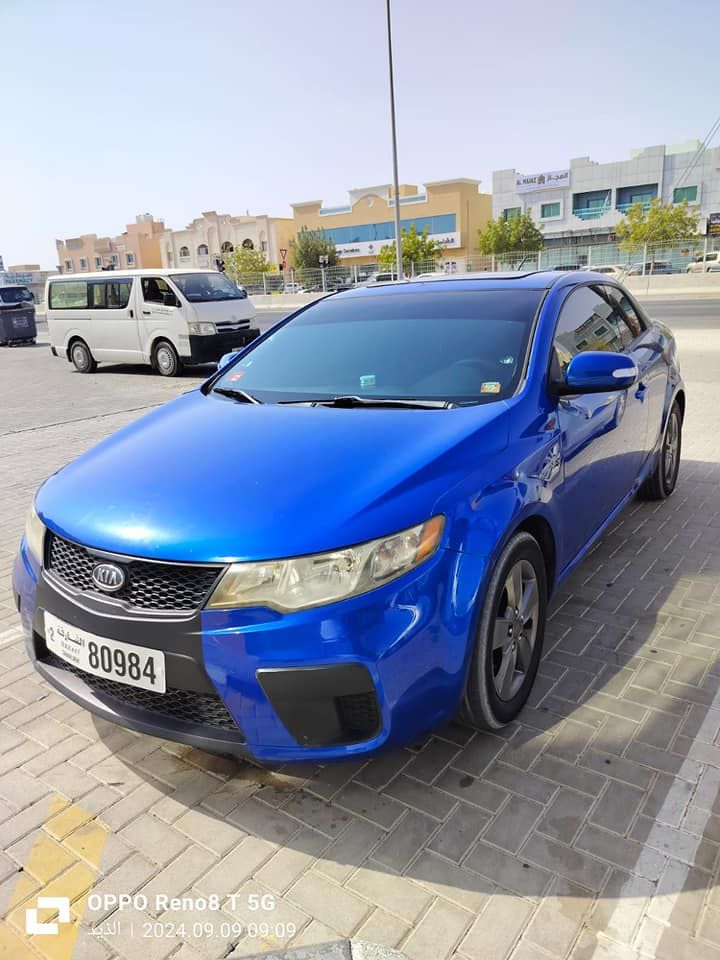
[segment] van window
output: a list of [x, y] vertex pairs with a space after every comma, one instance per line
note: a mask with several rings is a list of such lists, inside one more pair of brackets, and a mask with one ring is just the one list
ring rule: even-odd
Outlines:
[[91, 282], [89, 301], [91, 306], [96, 309], [110, 308], [115, 309], [127, 307], [132, 285], [132, 279], [124, 280], [104, 280]]
[[51, 283], [49, 293], [49, 309], [82, 309], [88, 307], [88, 284], [85, 280]]
[[176, 301], [176, 305], [179, 305], [174, 293], [164, 279], [159, 277], [142, 278], [142, 284], [143, 298], [145, 302], [164, 304], [164, 294], [172, 294]]

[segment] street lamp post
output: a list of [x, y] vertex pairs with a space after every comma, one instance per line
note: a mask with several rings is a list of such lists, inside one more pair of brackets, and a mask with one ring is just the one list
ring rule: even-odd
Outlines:
[[396, 266], [398, 279], [402, 278], [403, 274], [402, 244], [400, 220], [399, 193], [399, 184], [397, 150], [396, 117], [395, 102], [391, 18], [391, 9], [390, 0], [386, 0], [389, 81], [392, 142], [393, 176], [396, 249]]

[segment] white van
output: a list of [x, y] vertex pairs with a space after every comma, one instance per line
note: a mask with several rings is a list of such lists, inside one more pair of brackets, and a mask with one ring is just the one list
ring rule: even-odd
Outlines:
[[72, 361], [79, 373], [89, 373], [95, 371], [98, 362], [149, 364], [164, 376], [176, 376], [184, 364], [214, 362], [223, 355], [247, 344], [259, 334], [251, 325], [256, 313], [246, 291], [232, 283], [224, 273], [211, 270], [164, 269], [160, 268], [62, 275], [48, 278], [46, 290], [47, 319], [52, 353]]

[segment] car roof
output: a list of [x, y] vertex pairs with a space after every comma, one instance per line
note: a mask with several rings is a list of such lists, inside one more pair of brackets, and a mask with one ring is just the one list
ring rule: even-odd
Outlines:
[[377, 296], [403, 292], [443, 292], [453, 288], [472, 291], [495, 289], [514, 289], [545, 290], [550, 288], [586, 284], [594, 279], [600, 282], [608, 282], [607, 275], [594, 273], [590, 271], [511, 271], [509, 272], [485, 272], [454, 274], [438, 277], [419, 278], [381, 283], [370, 286], [360, 287], [333, 295], [345, 299], [354, 297]]
[[120, 279], [137, 276], [170, 276], [186, 274], [216, 274], [220, 272], [213, 269], [191, 268], [170, 268], [159, 267], [153, 268], [117, 269], [109, 271], [82, 272], [69, 274], [60, 274], [48, 278], [49, 283], [71, 279], [75, 280], [84, 279], [112, 279], [114, 275]]

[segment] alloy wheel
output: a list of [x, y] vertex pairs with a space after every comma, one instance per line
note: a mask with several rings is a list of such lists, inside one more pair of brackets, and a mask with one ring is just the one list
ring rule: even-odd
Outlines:
[[679, 448], [680, 432], [677, 413], [673, 409], [668, 422], [663, 447], [663, 464], [665, 484], [669, 487], [673, 486], [678, 459]]
[[523, 559], [517, 561], [509, 570], [504, 586], [493, 627], [492, 678], [496, 693], [500, 700], [509, 701], [515, 696], [522, 685], [531, 665], [537, 634], [539, 610], [539, 594], [536, 573], [531, 563]]

